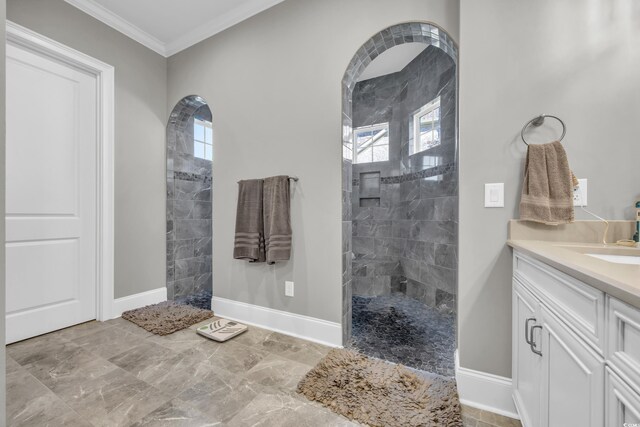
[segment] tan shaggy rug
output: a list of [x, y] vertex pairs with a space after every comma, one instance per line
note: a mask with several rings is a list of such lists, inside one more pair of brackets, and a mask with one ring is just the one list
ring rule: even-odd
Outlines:
[[179, 304], [172, 301], [167, 301], [124, 312], [122, 318], [132, 322], [148, 331], [161, 336], [170, 334], [177, 331], [187, 328], [192, 325], [213, 317], [214, 313], [210, 310], [206, 310], [187, 305]]
[[369, 358], [353, 351], [341, 349], [333, 349], [299, 382], [297, 391], [311, 400], [318, 401], [333, 411], [350, 419], [374, 426], [439, 426], [462, 426], [459, 401], [455, 380], [430, 374], [424, 376], [419, 375], [400, 365], [394, 365], [380, 360]]

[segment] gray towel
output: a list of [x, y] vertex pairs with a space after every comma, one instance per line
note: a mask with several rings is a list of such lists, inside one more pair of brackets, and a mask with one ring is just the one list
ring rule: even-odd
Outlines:
[[235, 239], [233, 255], [235, 259], [243, 259], [252, 262], [265, 262], [265, 249], [263, 215], [263, 180], [259, 179], [245, 180], [239, 182], [239, 190], [236, 217]]
[[264, 204], [264, 229], [266, 252], [266, 260], [268, 264], [273, 264], [277, 261], [289, 260], [291, 253], [292, 232], [290, 218], [290, 189], [288, 176], [277, 176], [264, 179], [264, 192], [263, 196]]

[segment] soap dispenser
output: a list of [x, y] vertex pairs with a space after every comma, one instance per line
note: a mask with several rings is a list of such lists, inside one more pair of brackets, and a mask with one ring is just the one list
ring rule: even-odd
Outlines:
[[633, 237], [634, 242], [639, 242], [640, 238], [640, 201], [637, 201], [635, 206], [636, 208], [636, 231]]

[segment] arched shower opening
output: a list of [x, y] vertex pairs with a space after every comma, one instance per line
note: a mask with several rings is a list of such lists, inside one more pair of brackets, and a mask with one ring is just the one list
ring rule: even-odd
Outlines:
[[[342, 158], [343, 242], [343, 343], [373, 356], [444, 375], [453, 375], [453, 354], [456, 346], [458, 207], [457, 74], [457, 49], [454, 42], [442, 28], [430, 23], [411, 22], [392, 26], [376, 34], [357, 51], [346, 70], [342, 83], [343, 123]], [[378, 65], [392, 57], [383, 53], [394, 48], [415, 52], [396, 69], [368, 66], [378, 58]]]
[[167, 260], [166, 282], [168, 299], [202, 308], [210, 309], [212, 290], [212, 170], [213, 144], [212, 113], [206, 101], [199, 96], [193, 95], [184, 98], [178, 102], [171, 113], [167, 127], [167, 164], [166, 171], [167, 205], [166, 210], [167, 230], [166, 234]]

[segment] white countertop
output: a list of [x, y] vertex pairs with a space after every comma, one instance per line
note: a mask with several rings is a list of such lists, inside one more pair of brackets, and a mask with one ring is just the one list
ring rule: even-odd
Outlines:
[[640, 256], [640, 248], [627, 248], [619, 246], [589, 243], [559, 242], [532, 240], [508, 240], [507, 245], [545, 263], [600, 290], [635, 307], [640, 308], [640, 265], [618, 264], [593, 257], [585, 254], [604, 254]]

